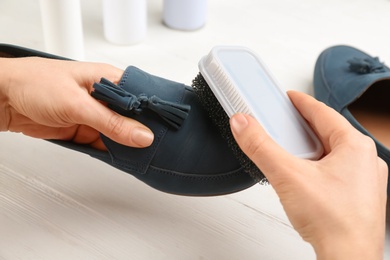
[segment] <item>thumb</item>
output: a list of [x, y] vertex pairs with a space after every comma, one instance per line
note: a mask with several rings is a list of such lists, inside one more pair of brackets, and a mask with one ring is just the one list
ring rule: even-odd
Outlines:
[[137, 121], [123, 116], [116, 113], [97, 101], [91, 98], [90, 100], [91, 104], [86, 106], [82, 111], [80, 120], [85, 124], [90, 126], [114, 141], [132, 147], [148, 147], [153, 141], [154, 137], [151, 130]]
[[275, 142], [274, 141], [254, 118], [248, 115], [242, 114], [235, 114], [230, 120], [231, 129], [234, 137], [240, 147], [243, 151], [256, 165], [264, 174], [270, 182], [272, 184], [275, 178], [279, 178], [291, 171], [289, 166], [294, 164], [297, 159], [286, 151]]

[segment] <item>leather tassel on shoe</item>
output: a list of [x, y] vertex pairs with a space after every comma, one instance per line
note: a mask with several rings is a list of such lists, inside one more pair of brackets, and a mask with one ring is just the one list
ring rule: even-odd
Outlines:
[[146, 108], [156, 113], [166, 122], [175, 129], [179, 129], [187, 117], [191, 107], [188, 105], [175, 103], [163, 100], [155, 95], [148, 97], [143, 94], [139, 95], [138, 97], [132, 94], [103, 77], [100, 82], [93, 85], [94, 91], [90, 94], [97, 99], [106, 102], [111, 105], [122, 109], [125, 111], [131, 111], [137, 114], [141, 114], [144, 108]]
[[385, 72], [383, 63], [381, 63], [377, 57], [371, 58], [364, 58], [366, 59], [358, 58], [355, 57], [347, 61], [350, 64], [349, 67], [350, 70], [359, 74], [378, 73]]

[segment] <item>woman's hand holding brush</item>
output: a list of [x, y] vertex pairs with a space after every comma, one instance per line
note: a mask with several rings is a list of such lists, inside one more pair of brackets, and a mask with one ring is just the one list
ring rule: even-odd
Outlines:
[[297, 92], [288, 92], [289, 96], [296, 108], [308, 122], [323, 144], [324, 152], [322, 158], [316, 161], [299, 159], [286, 152], [271, 139], [256, 120], [247, 115], [239, 114], [233, 116], [230, 121], [233, 134], [241, 148], [263, 172], [275, 190], [292, 224], [306, 242], [311, 243], [319, 259], [382, 259], [384, 246], [388, 171], [385, 162], [377, 156], [377, 152], [373, 140], [357, 131], [348, 121], [332, 109], [305, 94]]

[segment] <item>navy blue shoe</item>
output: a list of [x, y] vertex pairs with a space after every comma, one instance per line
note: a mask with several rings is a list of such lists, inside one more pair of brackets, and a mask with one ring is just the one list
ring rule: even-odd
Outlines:
[[[117, 143], [102, 135], [102, 139], [109, 152], [100, 151], [87, 146], [65, 141], [51, 141], [57, 144], [89, 155], [105, 162], [112, 166], [132, 175], [153, 188], [169, 193], [194, 196], [212, 196], [233, 193], [250, 187], [257, 182], [243, 169], [226, 142], [221, 136], [218, 129], [214, 126], [206, 111], [202, 107], [191, 87], [165, 79], [151, 75], [135, 67], [127, 67], [118, 85], [112, 83], [104, 79], [94, 85], [94, 91], [90, 94], [97, 99], [107, 102], [110, 108], [120, 114], [134, 119], [142, 123], [151, 129], [155, 136], [154, 141], [150, 147], [141, 149], [128, 147]], [[64, 58], [20, 47], [0, 44], [0, 56], [18, 57], [35, 56], [58, 59]]]
[[[357, 129], [361, 132], [369, 136], [374, 140], [377, 147], [378, 155], [388, 164], [390, 172], [390, 69], [381, 62], [377, 57], [373, 57], [355, 48], [347, 46], [335, 46], [327, 49], [322, 52], [316, 62], [314, 74], [314, 93], [316, 98], [333, 108], [341, 114]], [[390, 185], [388, 185], [388, 195], [390, 195]]]

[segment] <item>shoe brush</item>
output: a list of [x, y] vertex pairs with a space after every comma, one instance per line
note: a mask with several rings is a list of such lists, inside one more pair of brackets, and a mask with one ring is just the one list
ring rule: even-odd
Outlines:
[[200, 72], [194, 80], [192, 86], [200, 101], [209, 114], [212, 120], [220, 130], [221, 134], [227, 141], [243, 168], [257, 181], [266, 182], [264, 175], [246, 155], [241, 151], [230, 130], [229, 118], [237, 113], [249, 114], [257, 120], [274, 141], [290, 153], [300, 158], [309, 159], [318, 159], [322, 154], [323, 149], [320, 141], [306, 122], [295, 108], [285, 92], [281, 89], [260, 58], [248, 48], [236, 46], [217, 46], [212, 49], [209, 54], [200, 60], [199, 67]]

